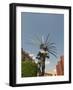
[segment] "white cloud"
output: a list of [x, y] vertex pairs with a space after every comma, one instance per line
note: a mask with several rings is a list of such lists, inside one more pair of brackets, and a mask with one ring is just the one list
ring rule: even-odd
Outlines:
[[29, 54], [30, 58], [31, 56], [34, 61], [35, 59], [35, 62], [37, 62], [36, 57], [35, 58], [34, 54]]
[[29, 54], [30, 58], [31, 57], [35, 56], [33, 54]]
[[48, 61], [45, 61], [45, 64], [50, 64], [50, 63], [49, 59]]

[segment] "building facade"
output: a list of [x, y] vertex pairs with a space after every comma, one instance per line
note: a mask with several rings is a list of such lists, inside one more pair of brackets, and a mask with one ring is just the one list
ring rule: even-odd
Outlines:
[[23, 50], [23, 47], [21, 50], [21, 55], [22, 61], [30, 60], [34, 62], [33, 58], [26, 52]]
[[57, 75], [64, 75], [64, 56], [61, 56], [59, 61], [58, 62], [57, 66], [56, 64], [56, 69]]

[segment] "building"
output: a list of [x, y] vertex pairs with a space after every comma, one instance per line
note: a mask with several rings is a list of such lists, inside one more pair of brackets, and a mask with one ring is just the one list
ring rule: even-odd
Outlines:
[[57, 66], [56, 64], [56, 69], [57, 75], [64, 75], [64, 56], [61, 56], [59, 61], [58, 62]]
[[33, 58], [28, 54], [30, 53], [25, 52], [22, 48], [21, 51], [21, 55], [22, 61], [29, 60], [33, 61], [34, 62]]

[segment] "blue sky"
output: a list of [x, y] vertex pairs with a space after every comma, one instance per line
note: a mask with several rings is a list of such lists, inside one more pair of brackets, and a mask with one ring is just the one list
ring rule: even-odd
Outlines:
[[[38, 43], [37, 37], [41, 38], [43, 34], [44, 38], [48, 35], [49, 32], [50, 36], [51, 42], [53, 42], [56, 44], [57, 52], [57, 56], [59, 57], [55, 58], [54, 56], [50, 55], [50, 59], [49, 60], [45, 60], [51, 62], [48, 64], [47, 62], [46, 67], [46, 71], [48, 71], [54, 69], [56, 64], [57, 64], [58, 58], [62, 55], [64, 54], [64, 16], [63, 14], [59, 14], [43, 13], [36, 13], [22, 12], [21, 15], [21, 46], [25, 51], [29, 53], [34, 54], [34, 56], [36, 56], [39, 50], [39, 45], [37, 45]], [[35, 45], [32, 44], [33, 40], [35, 44]]]

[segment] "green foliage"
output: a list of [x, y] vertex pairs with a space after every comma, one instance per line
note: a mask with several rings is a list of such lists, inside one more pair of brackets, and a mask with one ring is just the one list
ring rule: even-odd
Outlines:
[[22, 61], [21, 67], [21, 71], [22, 77], [32, 77], [37, 76], [37, 64], [36, 63], [31, 61], [32, 60], [24, 60], [26, 61]]

